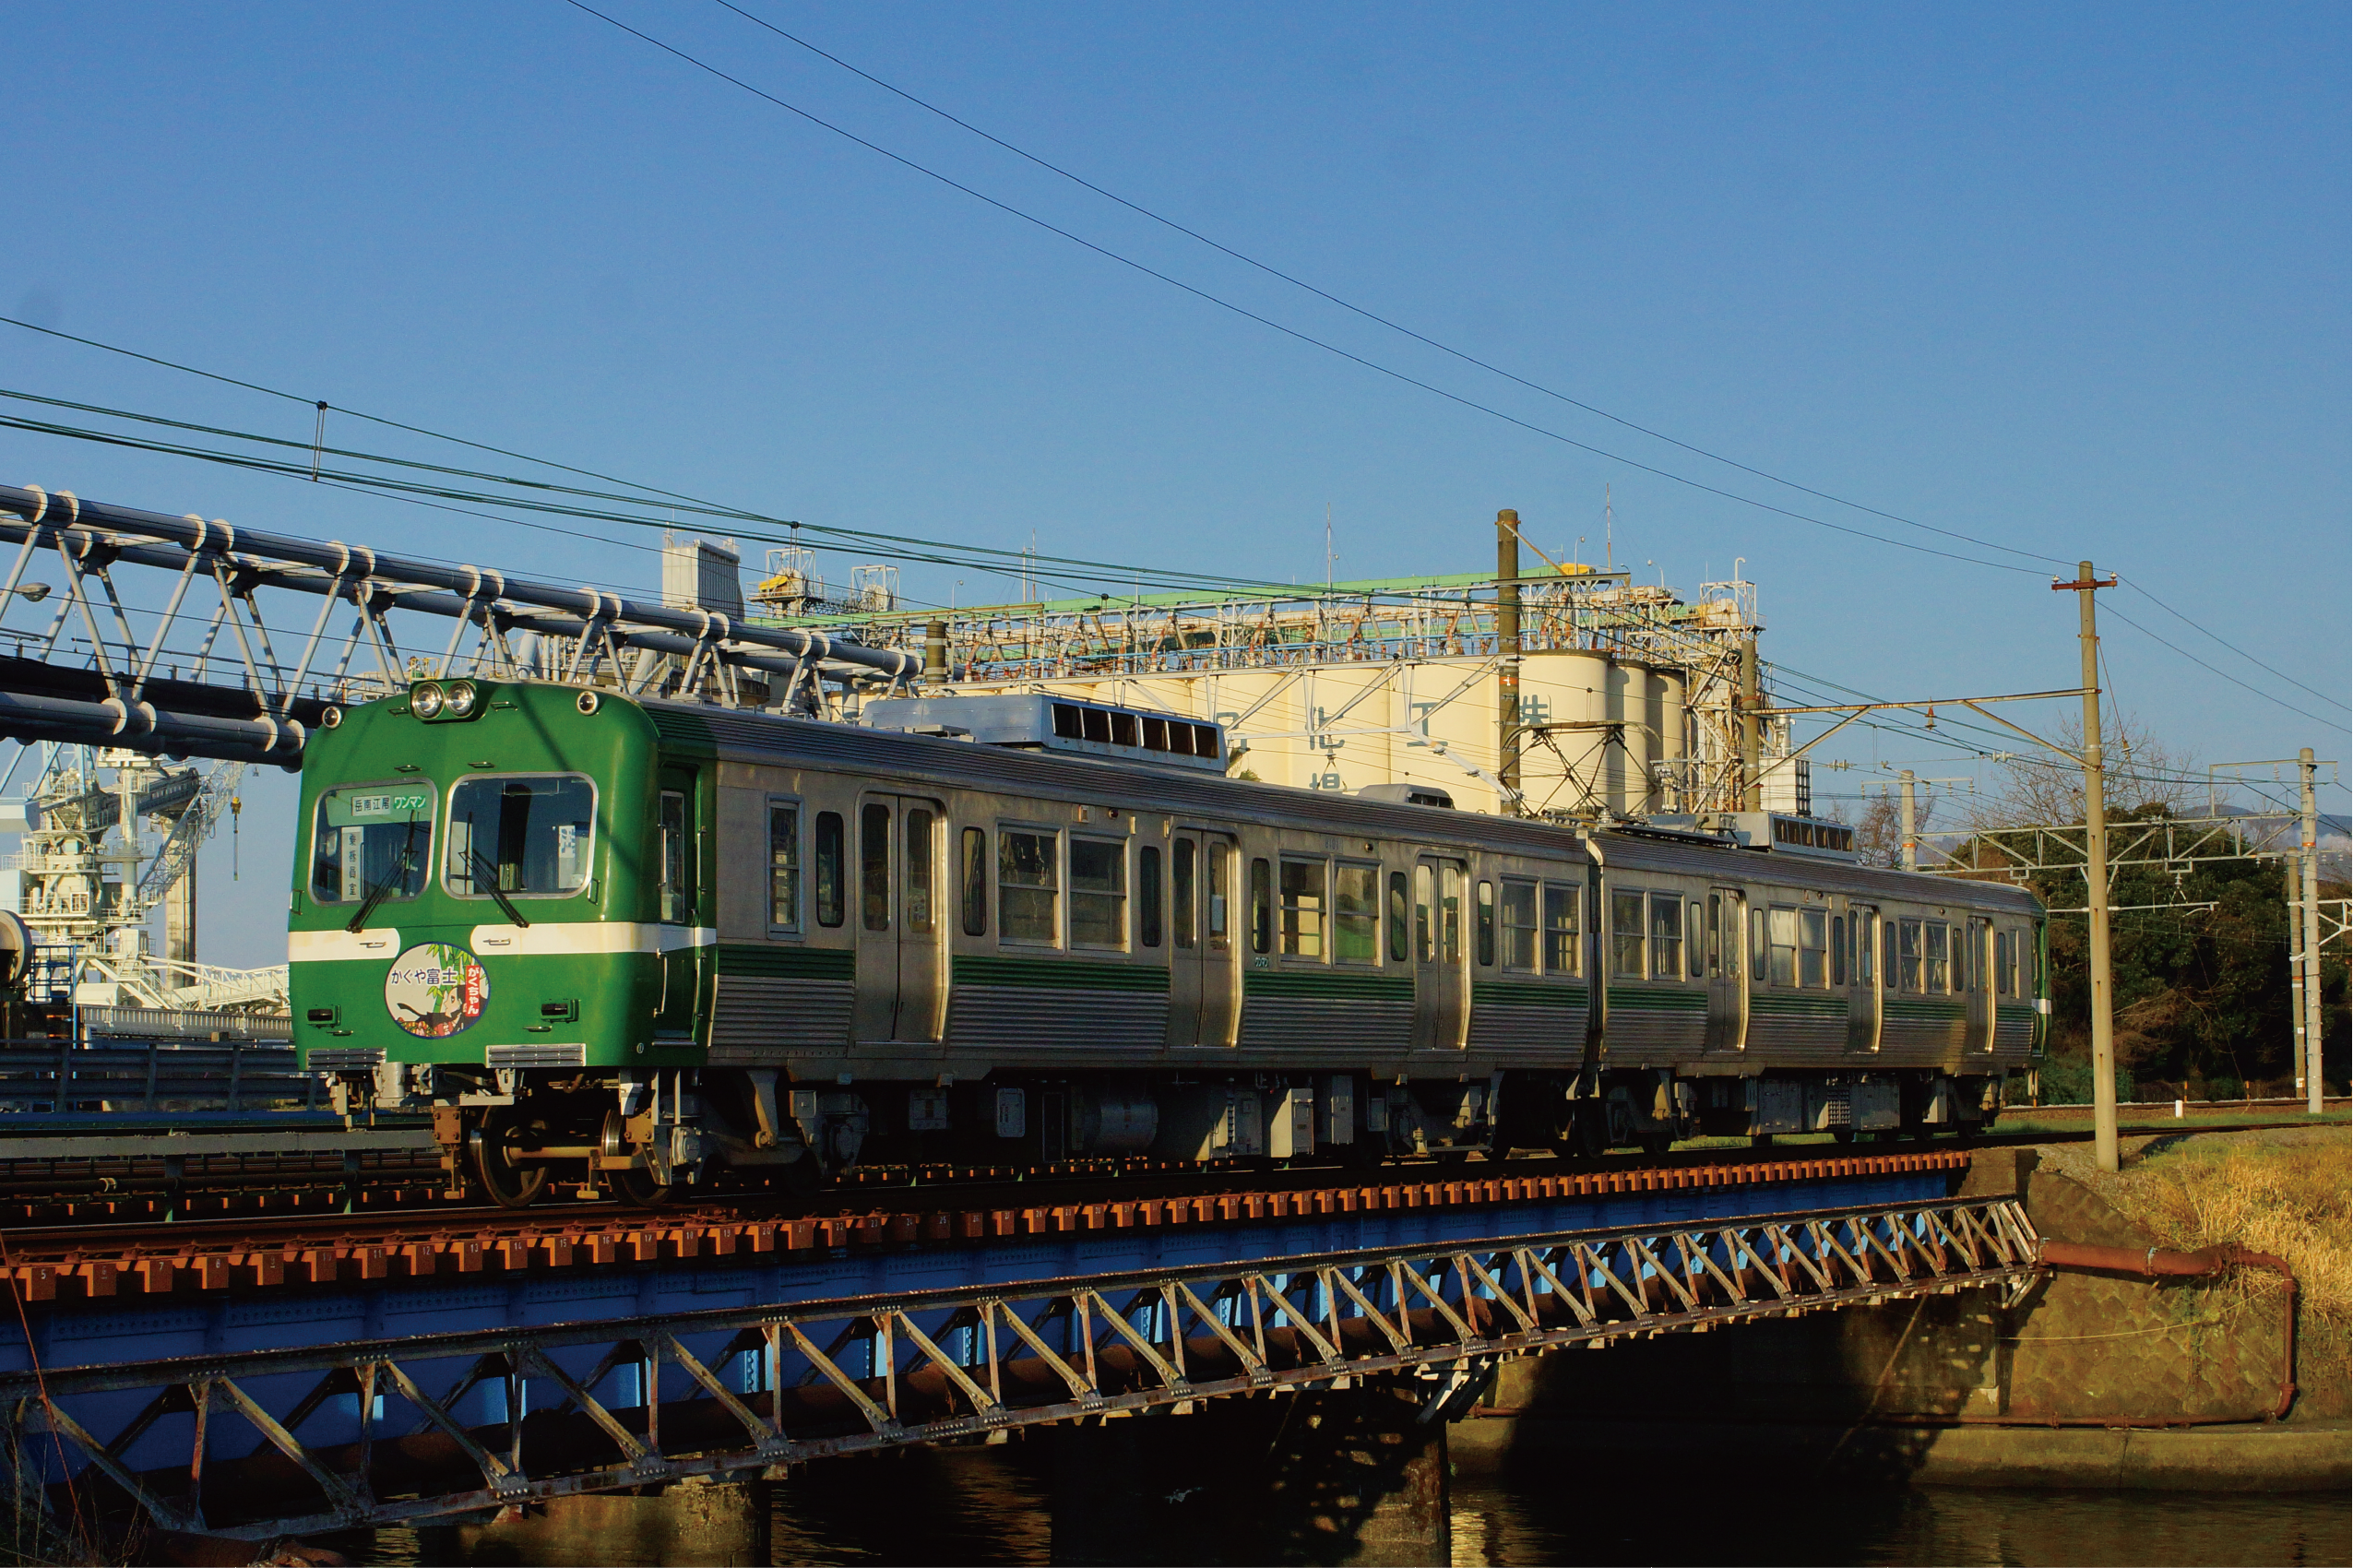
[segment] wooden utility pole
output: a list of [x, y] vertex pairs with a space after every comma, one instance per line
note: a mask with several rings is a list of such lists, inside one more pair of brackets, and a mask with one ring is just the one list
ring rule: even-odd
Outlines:
[[2097, 580], [2090, 561], [2083, 561], [2075, 581], [2053, 583], [2053, 591], [2076, 591], [2079, 597], [2079, 640], [2082, 666], [2084, 749], [2081, 755], [2085, 789], [2087, 947], [2092, 1038], [2092, 1067], [2097, 1163], [2103, 1171], [2116, 1172], [2120, 1164], [2118, 1142], [2103, 750], [2098, 695], [2098, 645], [2095, 604], [2096, 589], [2114, 586], [2116, 579]]

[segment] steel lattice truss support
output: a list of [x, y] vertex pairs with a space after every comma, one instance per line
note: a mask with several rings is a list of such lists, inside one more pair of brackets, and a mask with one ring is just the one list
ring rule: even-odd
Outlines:
[[[2285, 835], [2295, 820], [2286, 813], [2258, 815], [2120, 819], [2108, 822], [2108, 864], [2111, 877], [2124, 867], [2155, 867], [2180, 881], [2203, 863], [2277, 857], [2295, 849]], [[2087, 863], [2084, 824], [2029, 825], [1973, 830], [1939, 865], [1921, 864], [1922, 872], [1984, 880], [2003, 880], [2023, 885], [2035, 874], [2082, 873]], [[2082, 914], [2083, 909], [2052, 909], [2051, 914]]]
[[146, 1516], [161, 1527], [250, 1539], [422, 1518], [575, 1493], [1247, 1396], [1406, 1375], [1432, 1384], [1427, 1420], [1458, 1414], [1498, 1359], [1662, 1332], [1717, 1328], [1824, 1308], [1976, 1287], [2023, 1289], [2038, 1274], [2039, 1241], [2014, 1198], [1987, 1198], [1380, 1250], [1238, 1265], [957, 1288], [915, 1294], [341, 1345], [0, 1377], [0, 1409], [21, 1496]]
[[[824, 712], [824, 683], [897, 685], [920, 673], [918, 658], [821, 632], [737, 624], [719, 612], [642, 604], [591, 587], [552, 587], [481, 567], [402, 558], [358, 546], [247, 530], [192, 515], [181, 517], [79, 500], [68, 493], [1, 486], [0, 561], [0, 736], [294, 765], [305, 733], [326, 706], [377, 697], [421, 675], [541, 679], [744, 707]], [[278, 628], [291, 644], [279, 647], [256, 595], [265, 588], [317, 600]], [[418, 653], [402, 653], [396, 612], [414, 632], [419, 615], [447, 626], [421, 631]], [[118, 576], [152, 590], [158, 606], [130, 608]]]

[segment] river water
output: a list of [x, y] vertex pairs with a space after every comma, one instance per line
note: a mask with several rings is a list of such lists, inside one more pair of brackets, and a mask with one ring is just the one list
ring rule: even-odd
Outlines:
[[[2353, 1500], [2333, 1493], [2271, 1494], [1786, 1485], [1743, 1491], [1695, 1475], [1649, 1488], [1613, 1478], [1605, 1485], [1581, 1485], [1570, 1466], [1554, 1478], [1458, 1476], [1452, 1486], [1453, 1562], [1462, 1568], [1499, 1565], [1661, 1563], [2024, 1565], [2347, 1564], [2353, 1560]], [[1023, 1443], [1003, 1447], [915, 1452], [873, 1460], [830, 1464], [773, 1488], [771, 1562], [780, 1564], [1046, 1564], [1053, 1562], [1050, 1482]], [[370, 1544], [345, 1543], [354, 1561], [390, 1567], [422, 1562], [416, 1536], [384, 1530]], [[1203, 1561], [1191, 1541], [1138, 1538], [1130, 1562], [1156, 1564]]]

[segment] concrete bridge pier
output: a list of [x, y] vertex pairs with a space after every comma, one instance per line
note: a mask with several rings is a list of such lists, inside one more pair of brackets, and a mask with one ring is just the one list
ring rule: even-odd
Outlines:
[[1191, 1414], [1139, 1416], [1057, 1428], [1052, 1434], [1052, 1556], [1057, 1564], [1180, 1563], [1222, 1561], [1379, 1565], [1444, 1564], [1451, 1561], [1446, 1428], [1416, 1421], [1429, 1386], [1406, 1384], [1210, 1402]]
[[757, 1568], [769, 1562], [769, 1489], [755, 1476], [718, 1479], [696, 1478], [639, 1492], [598, 1493], [556, 1498], [477, 1522], [427, 1526], [419, 1530], [422, 1562], [458, 1568], [495, 1564], [529, 1564], [536, 1568], [582, 1568], [608, 1564], [622, 1568]]

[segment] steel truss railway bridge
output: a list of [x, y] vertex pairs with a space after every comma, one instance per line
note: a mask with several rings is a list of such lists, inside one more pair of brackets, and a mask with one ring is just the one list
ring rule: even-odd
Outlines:
[[1407, 1196], [1341, 1211], [1147, 1225], [905, 1241], [753, 1251], [682, 1245], [565, 1250], [563, 1267], [531, 1269], [493, 1247], [444, 1248], [421, 1270], [329, 1266], [308, 1284], [220, 1268], [108, 1277], [105, 1292], [28, 1289], [26, 1338], [0, 1353], [0, 1453], [64, 1530], [96, 1519], [248, 1540], [448, 1517], [601, 1490], [639, 1487], [928, 1443], [1392, 1380], [1418, 1388], [1426, 1423], [1462, 1414], [1503, 1359], [1976, 1288], [2020, 1293], [2041, 1273], [2040, 1241], [2014, 1197], [1948, 1197], [1961, 1156], [1919, 1154], [1789, 1166], [1789, 1180], [1561, 1194], [1567, 1182], [1490, 1182], [1428, 1207]]

